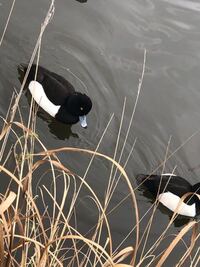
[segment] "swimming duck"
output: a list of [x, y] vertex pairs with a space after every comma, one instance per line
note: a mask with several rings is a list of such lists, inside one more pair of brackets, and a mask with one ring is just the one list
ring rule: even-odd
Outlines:
[[[85, 94], [78, 92], [76, 92], [72, 84], [65, 79], [61, 76], [44, 68], [45, 67], [38, 66], [36, 80], [35, 77], [36, 69], [36, 65], [32, 65], [27, 79], [28, 85], [29, 90], [33, 98], [42, 109], [46, 111], [49, 115], [62, 122], [68, 124], [74, 124], [80, 121], [82, 127], [85, 128], [87, 127], [86, 115], [89, 113], [92, 107], [92, 102], [90, 98]], [[24, 73], [27, 69], [27, 65], [22, 66]]]
[[[189, 192], [200, 194], [200, 183], [196, 183], [193, 187], [187, 180], [179, 176], [173, 174], [167, 173], [162, 175], [152, 175], [140, 174], [136, 176], [137, 181], [143, 184], [152, 194], [155, 199], [158, 195], [158, 201], [166, 207], [173, 212], [175, 211], [177, 207], [181, 197], [185, 194]], [[190, 217], [194, 217], [200, 214], [200, 199], [195, 195], [191, 195], [182, 202], [177, 211], [178, 214]], [[159, 189], [159, 195], [158, 193]]]

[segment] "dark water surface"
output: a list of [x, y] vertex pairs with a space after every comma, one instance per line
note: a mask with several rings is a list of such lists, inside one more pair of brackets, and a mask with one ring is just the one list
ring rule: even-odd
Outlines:
[[[128, 140], [124, 151], [122, 163], [124, 162], [137, 136], [137, 141], [126, 170], [134, 186], [136, 185], [134, 176], [139, 173], [149, 173], [155, 169], [165, 157], [167, 144], [171, 136], [170, 152], [172, 152], [200, 128], [200, 89], [199, 85], [200, 69], [200, 5], [199, 1], [171, 0], [90, 0], [82, 4], [74, 0], [57, 0], [54, 18], [47, 28], [42, 41], [40, 64], [66, 77], [78, 90], [86, 92], [93, 99], [93, 110], [88, 116], [88, 127], [85, 131], [78, 124], [68, 127], [51, 120], [44, 120], [45, 114], [38, 117], [37, 132], [46, 146], [50, 148], [65, 146], [70, 146], [94, 149], [99, 141], [112, 113], [116, 114], [100, 147], [100, 151], [112, 156], [114, 152], [124, 99], [127, 96], [127, 104], [118, 155], [122, 146], [130, 119], [137, 93], [138, 82], [141, 75], [144, 49], [147, 49], [147, 61], [143, 84], [138, 104]], [[40, 26], [48, 9], [49, 0], [37, 0], [31, 1], [21, 0], [16, 2], [9, 26], [0, 50], [0, 116], [5, 116], [14, 87], [20, 88], [17, 70], [18, 64], [29, 60], [36, 42], [40, 30]], [[187, 178], [192, 184], [199, 181], [200, 168], [193, 168], [200, 163], [200, 135], [197, 134], [170, 158], [166, 163], [165, 172], [171, 172], [176, 165], [176, 174]], [[98, 196], [103, 199], [105, 191], [106, 181], [109, 173], [107, 163], [101, 160], [96, 160], [88, 176], [88, 180], [93, 187], [98, 188]], [[131, 229], [131, 216], [128, 204], [120, 208], [115, 214], [117, 219], [113, 219], [112, 225], [115, 230], [116, 245]], [[149, 245], [153, 244], [154, 240], [163, 230], [169, 219], [168, 213], [158, 208], [151, 233]], [[83, 175], [90, 158], [71, 154], [61, 157], [70, 168]], [[0, 0], [0, 34], [4, 27], [12, 2], [7, 0]], [[150, 207], [149, 200], [138, 191], [137, 196], [141, 215]], [[121, 199], [127, 195], [127, 187], [122, 183], [118, 188], [113, 200], [113, 207]], [[83, 228], [92, 220], [89, 215], [93, 210], [88, 205], [88, 216], [80, 212]], [[180, 245], [176, 252], [176, 257], [170, 257], [170, 267], [175, 263], [184, 246]], [[26, 113], [29, 107], [27, 99], [24, 95], [21, 101], [22, 110]], [[79, 77], [87, 87], [87, 89], [67, 71], [68, 69]], [[177, 224], [171, 228], [170, 233], [178, 233], [182, 227]], [[142, 224], [142, 229], [148, 221], [147, 217]], [[80, 205], [86, 206], [83, 199]], [[131, 245], [128, 239], [125, 245]]]

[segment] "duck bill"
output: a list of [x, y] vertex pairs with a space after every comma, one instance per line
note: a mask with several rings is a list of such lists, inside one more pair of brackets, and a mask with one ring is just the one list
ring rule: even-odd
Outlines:
[[83, 128], [87, 128], [87, 124], [86, 117], [84, 114], [84, 116], [80, 116], [79, 119], [80, 123]]

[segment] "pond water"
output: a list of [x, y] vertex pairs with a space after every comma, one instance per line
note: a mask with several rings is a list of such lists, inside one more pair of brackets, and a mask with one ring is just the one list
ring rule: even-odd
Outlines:
[[[133, 185], [136, 186], [135, 177], [138, 173], [150, 173], [158, 167], [165, 157], [167, 145], [170, 139], [170, 153], [180, 147], [166, 163], [165, 172], [172, 172], [176, 166], [175, 173], [185, 177], [193, 184], [199, 181], [200, 167], [200, 134], [195, 132], [200, 129], [200, 91], [199, 84], [200, 62], [200, 5], [199, 1], [173, 0], [90, 0], [86, 1], [64, 0], [56, 0], [55, 5], [55, 15], [45, 31], [42, 41], [40, 60], [41, 65], [66, 77], [79, 91], [83, 91], [92, 97], [93, 108], [88, 117], [88, 129], [83, 129], [77, 124], [69, 127], [47, 118], [45, 114], [38, 116], [37, 131], [41, 139], [48, 148], [54, 148], [68, 146], [95, 149], [110, 118], [114, 112], [114, 117], [100, 146], [99, 151], [113, 157], [120, 124], [123, 105], [126, 96], [126, 107], [117, 156], [121, 151], [138, 91], [138, 85], [142, 72], [144, 53], [145, 48], [147, 55], [144, 78], [133, 121], [123, 154], [122, 163], [124, 163], [137, 137], [134, 148], [126, 168], [127, 173]], [[32, 1], [22, 0], [16, 1], [7, 31], [0, 50], [0, 108], [1, 116], [5, 116], [14, 87], [20, 89], [20, 83], [18, 79], [17, 65], [29, 61], [39, 33], [41, 24], [49, 7], [49, 0], [36, 0]], [[90, 185], [97, 188], [100, 199], [104, 198], [106, 182], [109, 173], [107, 164], [102, 160], [97, 160], [93, 164], [88, 176]], [[126, 211], [130, 208], [126, 202], [115, 214], [117, 219], [112, 221], [112, 225], [116, 234], [114, 244], [118, 245], [123, 236], [127, 234], [131, 228], [131, 215]], [[160, 235], [169, 220], [169, 214], [159, 208], [156, 213], [149, 241], [149, 246], [153, 243], [156, 237]], [[64, 154], [60, 156], [71, 169], [83, 175], [90, 158], [72, 154]], [[0, 34], [3, 31], [12, 2], [7, 0], [0, 0]], [[149, 199], [140, 192], [136, 193], [141, 216], [150, 206]], [[123, 182], [118, 187], [113, 199], [113, 206], [126, 196], [128, 192], [127, 188]], [[90, 223], [92, 210], [88, 206], [88, 215], [80, 211], [80, 219], [83, 229]], [[27, 99], [23, 94], [20, 104], [25, 114], [29, 107]], [[183, 245], [177, 248], [175, 257], [170, 258], [168, 264], [173, 265], [182, 249]], [[169, 233], [178, 233], [182, 226], [181, 222], [172, 226]], [[149, 218], [145, 218], [141, 225], [141, 234], [144, 226]], [[81, 79], [87, 88], [71, 74], [73, 73]], [[86, 207], [83, 196], [80, 206]], [[123, 246], [130, 245], [129, 239]], [[195, 133], [192, 139], [187, 139]], [[156, 172], [161, 172], [161, 168]]]

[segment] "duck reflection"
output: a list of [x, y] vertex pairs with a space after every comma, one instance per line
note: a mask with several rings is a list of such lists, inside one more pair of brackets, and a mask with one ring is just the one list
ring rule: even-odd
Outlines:
[[71, 125], [67, 125], [63, 123], [58, 121], [51, 117], [47, 114], [41, 110], [38, 110], [37, 115], [42, 119], [47, 122], [48, 126], [48, 127], [50, 131], [57, 139], [62, 140], [69, 139], [70, 137], [79, 138], [78, 134], [72, 132], [71, 127]]
[[86, 3], [88, 1], [86, 0], [75, 0], [78, 2], [82, 3]]

